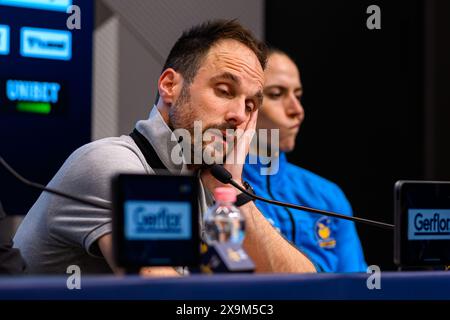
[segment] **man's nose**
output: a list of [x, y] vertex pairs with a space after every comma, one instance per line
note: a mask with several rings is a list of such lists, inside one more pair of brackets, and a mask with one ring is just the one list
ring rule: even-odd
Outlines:
[[230, 103], [225, 117], [225, 120], [229, 123], [236, 127], [237, 127], [243, 123], [247, 120], [248, 115], [246, 112], [245, 100], [241, 100], [234, 102]]

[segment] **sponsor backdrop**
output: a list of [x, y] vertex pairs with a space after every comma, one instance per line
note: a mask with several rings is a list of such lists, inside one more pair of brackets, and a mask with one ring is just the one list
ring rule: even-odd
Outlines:
[[[46, 184], [56, 172], [68, 155], [79, 146], [90, 141], [91, 133], [92, 38], [93, 24], [93, 1], [87, 0], [0, 0], [0, 154], [27, 178]], [[26, 188], [0, 169], [0, 198], [7, 212], [13, 214], [25, 214], [40, 193]], [[69, 30], [67, 22], [75, 11], [66, 12], [71, 5], [82, 7], [80, 29]]]

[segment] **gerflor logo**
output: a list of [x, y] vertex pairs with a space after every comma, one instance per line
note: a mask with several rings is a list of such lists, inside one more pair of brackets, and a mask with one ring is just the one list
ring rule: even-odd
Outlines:
[[191, 235], [191, 207], [190, 203], [182, 202], [173, 202], [143, 201], [134, 200], [125, 202], [125, 231], [127, 239], [134, 240], [169, 239], [188, 239]]
[[172, 232], [179, 233], [181, 230], [181, 225], [182, 213], [173, 211], [172, 213], [169, 209], [164, 207], [159, 208], [159, 210], [152, 212], [147, 210], [143, 207], [139, 207], [136, 211], [134, 216], [136, 227], [137, 232]]
[[408, 240], [446, 240], [450, 239], [450, 210], [446, 209], [408, 209]]

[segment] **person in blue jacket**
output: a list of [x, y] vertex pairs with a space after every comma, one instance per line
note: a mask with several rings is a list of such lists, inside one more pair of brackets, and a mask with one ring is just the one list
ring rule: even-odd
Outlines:
[[[268, 59], [268, 64], [265, 71], [264, 100], [258, 116], [257, 129], [279, 129], [279, 150], [267, 156], [268, 152], [262, 152], [260, 140], [259, 149], [252, 148], [244, 168], [243, 177], [252, 187], [257, 195], [268, 198], [348, 215], [352, 215], [352, 208], [342, 190], [335, 184], [309, 171], [288, 162], [285, 153], [294, 150], [296, 137], [306, 114], [301, 103], [302, 87], [299, 70], [291, 58], [285, 53], [277, 49], [270, 49]], [[366, 272], [367, 267], [354, 223], [349, 221], [272, 205], [256, 200], [256, 205], [264, 215], [281, 234], [295, 245], [315, 263], [318, 271], [329, 272]], [[272, 149], [270, 138], [265, 143], [268, 149]], [[258, 161], [248, 161], [252, 158]]]

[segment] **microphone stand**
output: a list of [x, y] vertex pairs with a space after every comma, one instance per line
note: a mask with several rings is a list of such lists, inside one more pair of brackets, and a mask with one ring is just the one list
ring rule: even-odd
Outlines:
[[221, 165], [214, 164], [210, 168], [211, 173], [216, 179], [225, 184], [230, 184], [245, 194], [253, 199], [258, 200], [275, 205], [300, 210], [306, 211], [323, 215], [347, 220], [366, 224], [389, 230], [394, 230], [394, 225], [382, 222], [351, 216], [340, 214], [334, 212], [317, 209], [283, 202], [275, 200], [267, 199], [256, 195], [248, 191], [237, 183], [236, 181], [232, 179], [232, 175]]

